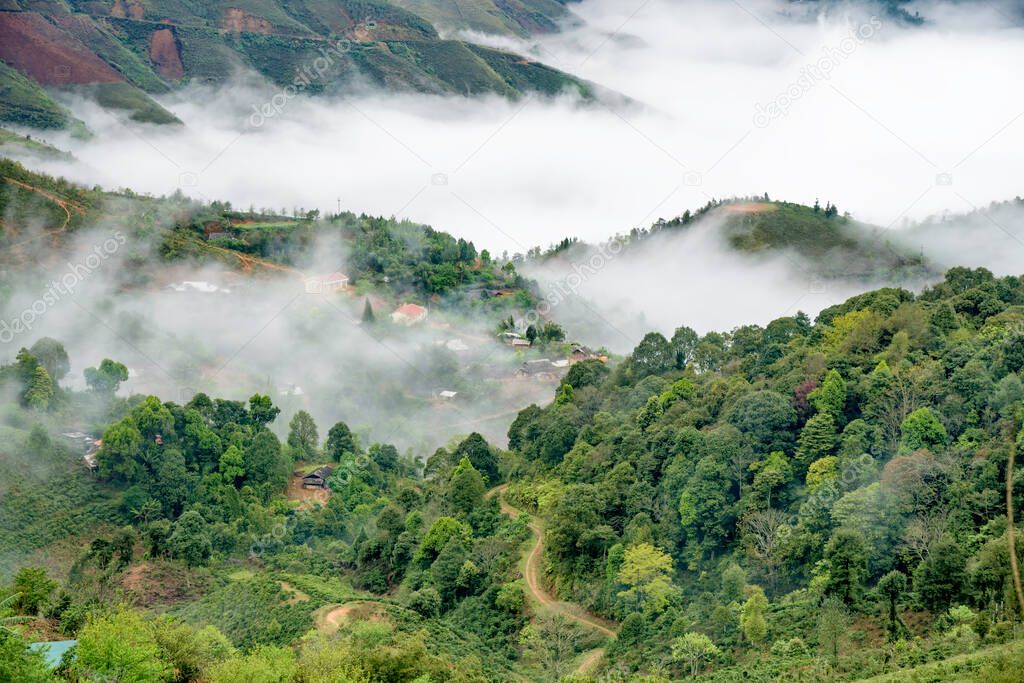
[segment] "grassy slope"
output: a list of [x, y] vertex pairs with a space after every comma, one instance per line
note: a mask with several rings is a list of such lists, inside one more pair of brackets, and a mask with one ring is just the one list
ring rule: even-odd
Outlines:
[[44, 462], [27, 458], [21, 452], [21, 445], [28, 436], [26, 431], [0, 426], [0, 501], [0, 530], [0, 578], [9, 577], [27, 553], [56, 543], [66, 538], [88, 532], [103, 524], [118, 522], [120, 517], [117, 507], [119, 496], [96, 481], [80, 464], [81, 454], [59, 450], [50, 461]]
[[71, 120], [69, 113], [57, 103], [38, 85], [4, 63], [0, 61], [0, 122], [45, 129], [62, 128], [69, 124]]
[[469, 44], [468, 48], [486, 62], [488, 66], [501, 76], [510, 87], [519, 92], [537, 91], [549, 95], [556, 95], [566, 92], [574, 93], [585, 99], [592, 99], [594, 95], [593, 88], [588, 84], [541, 63], [525, 60], [516, 54]]
[[171, 89], [154, 71], [145, 52], [137, 53], [120, 41], [118, 36], [112, 34], [106, 24], [93, 21], [85, 15], [73, 15], [61, 20], [60, 24], [62, 28], [82, 42], [108, 64], [127, 78], [129, 82], [148, 93], [158, 94], [167, 92]]
[[948, 681], [961, 681], [965, 683], [1014, 683], [1024, 679], [1024, 642], [1015, 641], [1005, 644], [984, 648], [968, 654], [959, 655], [940, 661], [926, 664], [894, 673], [863, 679], [861, 683], [944, 683]]
[[405, 44], [411, 49], [409, 56], [416, 66], [445, 84], [455, 92], [466, 96], [491, 92], [509, 96], [517, 94], [490, 66], [463, 43], [456, 41], [434, 41]]
[[78, 86], [82, 91], [88, 93], [102, 106], [106, 108], [127, 111], [131, 120], [142, 123], [150, 123], [164, 125], [181, 123], [179, 119], [165, 109], [145, 93], [129, 83], [117, 83], [97, 84], [89, 86]]
[[535, 32], [556, 30], [556, 21], [565, 14], [564, 5], [553, 0], [531, 0], [496, 3], [492, 0], [395, 0], [395, 3], [423, 17], [435, 25], [447, 28], [466, 28], [477, 31], [501, 35], [527, 35]]
[[29, 154], [35, 156], [44, 158], [69, 160], [73, 158], [69, 153], [60, 150], [43, 142], [33, 139], [29, 136], [23, 136], [0, 127], [0, 154], [11, 153]]

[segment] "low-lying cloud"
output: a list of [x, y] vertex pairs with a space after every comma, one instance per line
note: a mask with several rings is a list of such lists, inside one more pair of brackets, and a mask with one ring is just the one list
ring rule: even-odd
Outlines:
[[814, 17], [803, 5], [764, 1], [737, 3], [588, 0], [573, 8], [585, 21], [563, 33], [513, 47], [634, 99], [634, 107], [583, 107], [572, 101], [445, 98], [364, 93], [336, 99], [287, 94], [249, 80], [225, 91], [194, 86], [164, 101], [187, 124], [183, 130], [128, 129], [94, 108], [81, 112], [98, 135], [88, 142], [56, 138], [80, 158], [81, 166], [49, 166], [82, 180], [161, 194], [180, 188], [193, 196], [227, 199], [239, 206], [337, 208], [410, 216], [498, 250], [521, 251], [571, 234], [592, 241], [703, 204], [709, 197], [764, 193], [806, 203], [828, 199], [862, 219], [887, 226], [946, 210], [960, 211], [1018, 194], [1022, 161], [1024, 90], [1019, 66], [1024, 60], [1024, 33], [993, 5], [932, 5], [925, 12], [938, 22], [920, 27], [902, 24], [868, 4]]
[[[1001, 5], [937, 3], [922, 6], [931, 24], [905, 25], [872, 5], [847, 5], [823, 15], [809, 5], [763, 0], [742, 3], [587, 0], [572, 7], [582, 20], [560, 34], [523, 42], [474, 37], [518, 50], [629, 97], [633, 103], [585, 105], [573, 99], [443, 98], [362, 90], [345, 97], [319, 98], [278, 90], [247, 75], [223, 90], [196, 84], [161, 101], [185, 123], [184, 128], [125, 127], [116, 116], [80, 102], [75, 108], [96, 134], [90, 141], [51, 135], [52, 142], [75, 153], [78, 163], [48, 161], [32, 165], [85, 182], [158, 194], [179, 190], [197, 198], [230, 200], [237, 208], [346, 210], [411, 218], [467, 238], [496, 254], [521, 252], [571, 235], [592, 242], [704, 205], [711, 197], [758, 194], [805, 203], [832, 201], [859, 219], [896, 230], [941, 212], [963, 212], [1020, 194], [1024, 141], [1024, 32]], [[610, 348], [627, 348], [649, 326], [669, 331], [680, 323], [703, 330], [764, 321], [801, 309], [811, 313], [854, 292], [855, 287], [810, 285], [787, 258], [751, 263], [728, 252], [708, 222], [683, 236], [615, 261], [581, 289], [582, 315], [554, 311], [578, 321], [603, 318]], [[998, 250], [959, 231], [959, 222], [903, 234], [942, 264], [987, 265], [1008, 272], [1024, 259], [1018, 212], [998, 218], [1009, 237]], [[239, 345], [229, 306], [202, 303], [193, 326], [182, 332], [178, 307], [152, 300], [116, 303], [151, 310], [147, 322], [220, 355]], [[293, 327], [244, 362], [287, 369], [302, 327]], [[333, 360], [330, 344], [346, 344], [338, 337], [305, 355]], [[284, 296], [259, 294], [271, 309]]]
[[682, 324], [701, 332], [729, 330], [740, 324], [765, 324], [774, 319], [803, 312], [811, 315], [870, 287], [901, 283], [820, 277], [814, 265], [799, 254], [787, 250], [765, 255], [742, 254], [728, 247], [723, 227], [728, 217], [721, 211], [715, 211], [682, 229], [661, 231], [627, 246], [609, 242], [596, 251], [570, 250], [569, 255], [528, 263], [526, 273], [538, 280], [555, 317], [563, 321], [589, 343], [602, 344], [616, 352], [627, 353], [647, 331], [656, 330], [668, 336]]

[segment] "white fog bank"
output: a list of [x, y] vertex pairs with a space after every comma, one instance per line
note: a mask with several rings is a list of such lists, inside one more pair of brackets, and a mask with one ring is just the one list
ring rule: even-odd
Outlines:
[[[125, 126], [91, 107], [79, 110], [97, 135], [88, 142], [51, 136], [52, 141], [74, 152], [81, 164], [46, 163], [45, 169], [88, 183], [160, 194], [180, 189], [193, 196], [231, 200], [236, 206], [337, 209], [409, 217], [468, 238], [493, 251], [520, 251], [570, 235], [592, 241], [703, 205], [708, 198], [763, 193], [797, 202], [831, 201], [863, 220], [890, 227], [945, 210], [964, 211], [1021, 193], [1024, 96], [1024, 33], [996, 6], [930, 5], [931, 25], [909, 26], [858, 7], [817, 17], [788, 3], [760, 1], [746, 3], [589, 0], [574, 6], [582, 26], [514, 48], [633, 98], [636, 106], [612, 108], [530, 98], [520, 102], [363, 93], [342, 99], [284, 97], [247, 77], [225, 91], [194, 86], [163, 101], [186, 125], [180, 131]], [[270, 103], [273, 116], [252, 115]]]

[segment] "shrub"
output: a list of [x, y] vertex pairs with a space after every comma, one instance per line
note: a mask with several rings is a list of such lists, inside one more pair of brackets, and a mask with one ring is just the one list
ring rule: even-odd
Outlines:
[[423, 616], [429, 618], [437, 616], [440, 611], [441, 605], [441, 599], [437, 590], [431, 587], [426, 587], [411, 594], [408, 603], [409, 607]]

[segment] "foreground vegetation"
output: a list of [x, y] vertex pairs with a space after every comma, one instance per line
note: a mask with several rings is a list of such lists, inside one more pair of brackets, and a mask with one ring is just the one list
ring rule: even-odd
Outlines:
[[[1020, 436], [1024, 339], [1024, 280], [994, 277], [985, 270], [953, 269], [941, 283], [919, 294], [893, 288], [865, 294], [822, 312], [813, 324], [802, 315], [701, 337], [684, 326], [669, 339], [652, 332], [614, 372], [575, 365], [553, 406], [524, 410], [510, 430], [510, 446], [529, 461], [528, 475], [510, 487], [508, 496], [542, 513], [548, 524], [547, 557], [551, 580], [562, 596], [623, 622], [618, 640], [609, 653], [610, 665], [623, 671], [654, 673], [688, 660], [715, 679], [850, 679], [911, 667], [1015, 638], [1021, 615], [1010, 579], [1004, 493], [1008, 453]], [[1013, 478], [1017, 515], [1022, 494], [1019, 476]]]
[[[474, 433], [423, 459], [384, 443], [364, 444], [340, 421], [322, 437], [311, 417], [300, 410], [284, 424], [270, 398], [257, 394], [245, 403], [198, 395], [183, 405], [149, 396], [118, 397], [125, 369], [113, 360], [87, 370], [88, 392], [72, 392], [60, 386], [70, 364], [59, 342], [42, 339], [1, 371], [11, 402], [4, 411], [5, 503], [6, 555], [20, 545], [48, 546], [43, 520], [62, 513], [75, 522], [65, 561], [51, 554], [8, 564], [7, 627], [0, 632], [5, 675], [14, 679], [235, 680], [355, 681], [560, 679], [667, 680], [695, 677], [708, 680], [1017, 680], [1024, 658], [1019, 642], [1021, 614], [1011, 583], [1004, 491], [1010, 450], [1024, 443], [1024, 278], [996, 278], [984, 270], [955, 269], [920, 294], [894, 289], [873, 291], [822, 312], [813, 323], [803, 315], [701, 336], [683, 326], [669, 339], [652, 332], [614, 369], [593, 359], [572, 366], [552, 405], [522, 410], [502, 452]], [[71, 414], [104, 432], [93, 475], [55, 431]], [[539, 589], [570, 604], [557, 609], [536, 598], [524, 551], [532, 549], [528, 519], [513, 508], [529, 510], [541, 520]], [[291, 475], [332, 463], [329, 497], [299, 496]], [[28, 641], [77, 639], [78, 644], [53, 673], [27, 646]], [[615, 626], [609, 637], [572, 616], [585, 610]], [[37, 489], [58, 478], [61, 496], [40, 496]], [[1017, 475], [1012, 478], [1018, 519], [1024, 494]], [[507, 515], [490, 489], [504, 483]], [[1017, 530], [1017, 552], [1024, 563], [1024, 534]]]

